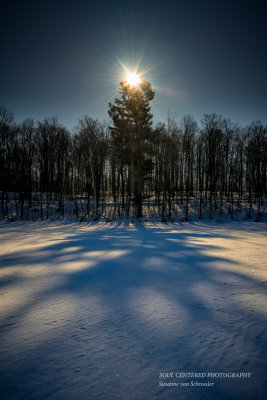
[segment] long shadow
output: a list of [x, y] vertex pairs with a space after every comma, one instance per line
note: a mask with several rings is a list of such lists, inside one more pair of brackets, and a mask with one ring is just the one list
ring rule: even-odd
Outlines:
[[[190, 240], [213, 237], [209, 228], [196, 231], [194, 227], [188, 225], [188, 231], [174, 224], [150, 226], [137, 224], [128, 226], [109, 226], [91, 231], [86, 228], [69, 230], [49, 245], [32, 251], [22, 251], [3, 257], [3, 266], [12, 269], [14, 265], [21, 269], [46, 264], [45, 277], [21, 275], [11, 276], [2, 287], [7, 291], [27, 283], [30, 289], [36, 285], [36, 291], [14, 307], [3, 320], [0, 345], [3, 362], [0, 368], [2, 393], [8, 398], [51, 398], [60, 399], [67, 398], [110, 399], [239, 399], [261, 399], [265, 389], [264, 380], [267, 370], [266, 361], [266, 314], [239, 299], [249, 291], [265, 296], [267, 284], [235, 271], [213, 268], [217, 264], [234, 265], [234, 260], [208, 254], [210, 250], [216, 250], [216, 246]], [[168, 371], [179, 372], [252, 372], [252, 378], [248, 380], [213, 379], [214, 387], [159, 387], [159, 373]], [[226, 230], [215, 230], [222, 239], [228, 237]]]

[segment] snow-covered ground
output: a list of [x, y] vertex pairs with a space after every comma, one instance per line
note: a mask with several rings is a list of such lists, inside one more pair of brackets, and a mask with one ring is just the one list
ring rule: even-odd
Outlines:
[[[210, 399], [264, 399], [267, 389], [267, 255], [266, 223], [201, 224], [94, 224], [67, 224], [51, 222], [0, 223], [0, 319], [0, 396], [4, 399], [87, 399], [91, 400]], [[182, 377], [185, 372], [202, 373], [202, 377]], [[233, 377], [232, 373], [248, 373], [247, 377]], [[173, 377], [163, 378], [165, 372], [174, 373]], [[210, 382], [210, 386], [192, 386], [191, 381], [195, 385]], [[229, 376], [208, 375], [221, 372]], [[163, 386], [175, 382], [177, 386]], [[189, 386], [180, 385], [188, 382]]]

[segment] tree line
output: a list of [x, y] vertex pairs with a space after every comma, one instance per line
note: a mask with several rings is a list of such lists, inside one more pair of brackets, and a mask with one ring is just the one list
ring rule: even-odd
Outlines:
[[183, 208], [183, 220], [190, 220], [190, 211], [193, 206], [199, 220], [208, 215], [211, 219], [216, 215], [222, 215], [226, 212], [234, 220], [234, 212], [245, 204], [247, 218], [251, 218], [256, 206], [256, 219], [261, 220], [267, 189], [266, 173], [267, 161], [267, 127], [259, 121], [253, 122], [248, 126], [242, 127], [217, 114], [205, 114], [199, 124], [189, 115], [184, 116], [181, 121], [177, 121], [169, 114], [166, 121], [153, 125], [149, 102], [155, 97], [149, 82], [142, 82], [137, 89], [122, 81], [119, 96], [109, 107], [110, 122], [102, 122], [88, 116], [80, 119], [72, 132], [67, 129], [55, 118], [50, 118], [37, 122], [31, 119], [27, 119], [21, 123], [16, 122], [13, 115], [2, 106], [0, 110], [0, 179], [1, 213], [2, 218], [8, 217], [15, 210], [16, 214], [24, 219], [30, 210], [37, 210], [41, 219], [49, 218], [52, 204], [56, 205], [56, 214], [65, 216], [68, 209], [67, 202], [72, 204], [71, 211], [77, 218], [84, 218], [90, 215], [96, 218], [107, 215], [106, 206], [112, 207], [113, 219], [121, 215], [125, 217], [143, 217], [149, 207], [159, 214], [163, 222], [177, 216], [177, 207]]

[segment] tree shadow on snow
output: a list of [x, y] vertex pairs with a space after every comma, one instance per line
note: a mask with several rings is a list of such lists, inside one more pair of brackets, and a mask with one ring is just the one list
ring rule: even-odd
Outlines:
[[[223, 240], [229, 238], [227, 230], [176, 224], [161, 224], [147, 225], [138, 224], [132, 225], [101, 225], [84, 226], [79, 229], [68, 227], [64, 230], [61, 226], [39, 229], [38, 234], [48, 238], [48, 246], [43, 242], [41, 247], [16, 251], [2, 256], [2, 267], [6, 271], [0, 282], [8, 300], [0, 333], [3, 362], [0, 368], [2, 393], [8, 398], [13, 396], [16, 387], [16, 398], [67, 398], [110, 399], [239, 399], [261, 399], [264, 392], [264, 377], [267, 371], [266, 361], [266, 315], [259, 301], [266, 295], [266, 283], [240, 271], [236, 261], [218, 254], [221, 247], [211, 244], [214, 233]], [[169, 388], [159, 386], [159, 372], [252, 372], [252, 378], [248, 380], [210, 379], [216, 386], [208, 388], [201, 387]], [[21, 296], [18, 301], [9, 298], [12, 294]], [[168, 380], [160, 379], [165, 382], [182, 381], [176, 379]], [[28, 232], [34, 236], [34, 228]]]

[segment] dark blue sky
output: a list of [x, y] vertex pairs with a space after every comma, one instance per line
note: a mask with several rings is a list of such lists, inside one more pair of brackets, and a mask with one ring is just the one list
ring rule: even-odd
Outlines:
[[71, 129], [78, 119], [86, 114], [102, 119], [107, 117], [108, 104], [118, 92], [119, 83], [123, 76], [123, 65], [133, 67], [139, 62], [139, 71], [146, 70], [144, 78], [151, 81], [156, 93], [152, 106], [154, 121], [165, 120], [169, 109], [179, 119], [188, 112], [199, 121], [204, 113], [216, 112], [244, 125], [258, 118], [267, 124], [267, 7], [265, 1], [181, 1], [177, 0], [153, 1], [114, 1], [10, 1], [1, 6], [1, 24], [0, 103], [15, 113], [15, 117], [19, 121], [27, 117], [38, 119], [56, 115], [62, 123]]

